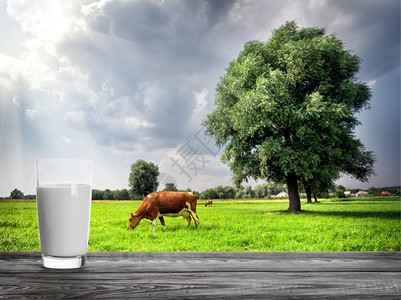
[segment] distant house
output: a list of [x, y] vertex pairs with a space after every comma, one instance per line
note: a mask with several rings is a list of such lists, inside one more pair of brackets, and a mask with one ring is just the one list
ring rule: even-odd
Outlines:
[[279, 193], [276, 197], [277, 198], [289, 198], [289, 197], [288, 193], [284, 192]]
[[356, 193], [356, 195], [357, 197], [369, 194], [368, 192], [364, 191], [360, 191]]
[[383, 191], [382, 190], [381, 195], [390, 196], [391, 194], [391, 193], [387, 191]]

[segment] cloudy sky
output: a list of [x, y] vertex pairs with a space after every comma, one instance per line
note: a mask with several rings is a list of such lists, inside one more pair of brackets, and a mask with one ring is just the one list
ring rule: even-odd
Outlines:
[[35, 159], [47, 157], [82, 157], [94, 159], [94, 188], [127, 189], [130, 165], [138, 159], [156, 162], [162, 173], [161, 181], [175, 181], [179, 188], [190, 188], [201, 191], [208, 187], [232, 184], [230, 169], [218, 160], [221, 153], [203, 133], [201, 122], [214, 108], [215, 86], [231, 60], [236, 58], [248, 40], [267, 41], [273, 30], [288, 21], [295, 20], [300, 27], [325, 27], [328, 34], [334, 33], [363, 60], [359, 79], [369, 84], [372, 90], [371, 109], [358, 115], [362, 125], [357, 128], [356, 135], [377, 157], [375, 168], [377, 175], [364, 184], [344, 176], [339, 182], [347, 187], [391, 186], [400, 184], [400, 0], [254, 0], [210, 1], [202, 0], [184, 1], [174, 0], [154, 1], [102, 0], [96, 1], [18, 0], [0, 1], [0, 196], [9, 196], [12, 189], [17, 188], [28, 194], [35, 193]]

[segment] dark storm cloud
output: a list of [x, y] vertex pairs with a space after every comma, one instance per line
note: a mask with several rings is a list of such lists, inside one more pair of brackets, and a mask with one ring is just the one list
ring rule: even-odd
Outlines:
[[[346, 40], [346, 44], [351, 50], [356, 51], [358, 56], [362, 59], [362, 71], [367, 80], [376, 80], [385, 75], [393, 72], [399, 69], [400, 59], [400, 1], [396, 0], [377, 1], [375, 0], [359, 0], [353, 1], [342, 0], [338, 1], [327, 1], [328, 6], [321, 8], [323, 9], [336, 12], [338, 20], [337, 28], [342, 31], [337, 33], [340, 39]], [[318, 15], [324, 15], [324, 13]]]
[[168, 1], [162, 2], [137, 1], [133, 2], [110, 2], [102, 9], [102, 13], [95, 17], [90, 23], [91, 29], [105, 35], [126, 41], [141, 55], [140, 60], [159, 65], [158, 71], [160, 76], [167, 72], [171, 73], [174, 69], [182, 72], [191, 73], [195, 71], [191, 68], [204, 66], [205, 61], [203, 59], [207, 50], [204, 46], [204, 36], [214, 25], [218, 19], [217, 15], [223, 17], [220, 11], [228, 9], [229, 5], [212, 5], [207, 2], [199, 1], [188, 1], [178, 2]]
[[213, 26], [221, 22], [224, 22], [227, 14], [230, 10], [237, 2], [238, 1], [232, 0], [223, 0], [219, 1], [211, 0], [206, 0], [208, 1], [204, 1], [207, 11], [207, 18], [210, 26]]
[[[256, 38], [267, 40], [274, 28], [272, 24], [277, 14], [297, 19], [301, 8], [308, 26], [328, 27], [327, 34], [332, 30], [353, 50], [362, 58], [365, 80], [374, 80], [395, 69], [399, 63], [399, 28], [396, 17], [399, 1], [387, 1], [384, 5], [378, 1], [328, 1], [324, 7], [315, 1], [254, 2], [234, 1], [113, 1], [88, 5], [86, 9], [86, 20], [89, 31], [65, 40], [59, 50], [86, 72], [91, 89], [96, 92], [96, 103], [84, 109], [87, 126], [98, 133], [98, 143], [104, 145], [112, 143], [116, 145], [151, 140], [156, 147], [173, 146], [191, 135], [189, 122], [196, 105], [193, 93], [205, 87], [212, 91], [225, 68], [247, 41]], [[137, 122], [124, 121], [135, 117]], [[147, 122], [153, 126], [138, 126]], [[305, 26], [300, 18], [299, 25]]]
[[[84, 109], [86, 124], [95, 132], [99, 132], [98, 143], [104, 145], [111, 143], [117, 144], [131, 141], [136, 141], [150, 137], [154, 140], [160, 140], [159, 146], [173, 146], [190, 133], [186, 131], [187, 124], [196, 106], [193, 92], [202, 89], [203, 85], [190, 78], [208, 67], [208, 55], [202, 45], [201, 36], [208, 24], [204, 24], [203, 19], [211, 7], [196, 1], [196, 7], [184, 3], [178, 6], [172, 2], [158, 3], [146, 1], [136, 2], [111, 2], [102, 7], [92, 7], [88, 15], [90, 33], [64, 42], [61, 52], [89, 74], [89, 83], [92, 89], [97, 92], [95, 104]], [[138, 118], [136, 123], [129, 122], [132, 117]], [[152, 126], [139, 126], [146, 122]]]

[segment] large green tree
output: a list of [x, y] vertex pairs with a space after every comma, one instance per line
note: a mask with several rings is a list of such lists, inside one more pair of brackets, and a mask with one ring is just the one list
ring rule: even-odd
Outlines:
[[237, 185], [250, 178], [286, 183], [289, 195], [289, 211], [297, 211], [301, 209], [298, 188], [298, 180], [308, 181], [317, 176], [321, 169], [331, 168], [362, 178], [361, 174], [367, 176], [372, 172], [373, 154], [365, 150], [361, 142], [355, 138], [354, 129], [359, 123], [355, 116], [357, 112], [368, 107], [371, 94], [367, 85], [358, 81], [356, 76], [360, 66], [360, 61], [357, 55], [346, 49], [341, 41], [334, 35], [325, 35], [325, 30], [318, 28], [298, 28], [295, 22], [288, 22], [274, 32], [266, 43], [258, 41], [248, 42], [236, 60], [232, 61], [216, 87], [216, 108], [204, 121], [207, 131], [224, 150], [221, 160], [229, 165], [234, 175], [234, 181]]
[[152, 162], [147, 162], [143, 160], [138, 160], [133, 164], [131, 166], [131, 172], [129, 178], [129, 186], [131, 189], [131, 193], [139, 195], [145, 196], [152, 192], [156, 191], [159, 184], [158, 180], [159, 172], [159, 167]]
[[13, 199], [23, 199], [24, 197], [24, 196], [23, 192], [17, 189], [14, 189], [10, 194], [10, 198]]

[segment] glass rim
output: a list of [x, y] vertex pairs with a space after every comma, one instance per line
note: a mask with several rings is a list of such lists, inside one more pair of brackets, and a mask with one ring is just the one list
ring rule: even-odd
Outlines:
[[[79, 183], [92, 184], [93, 178], [93, 160], [88, 158], [70, 158], [63, 157], [59, 158], [40, 158], [36, 159], [35, 163], [36, 175], [36, 187], [41, 186], [45, 183], [60, 183], [59, 180], [63, 181], [67, 180], [68, 182], [72, 181], [75, 182], [79, 177]], [[60, 170], [68, 170], [65, 174], [61, 175]], [[77, 174], [77, 170], [86, 170]], [[46, 173], [51, 174], [56, 176], [45, 175]]]

